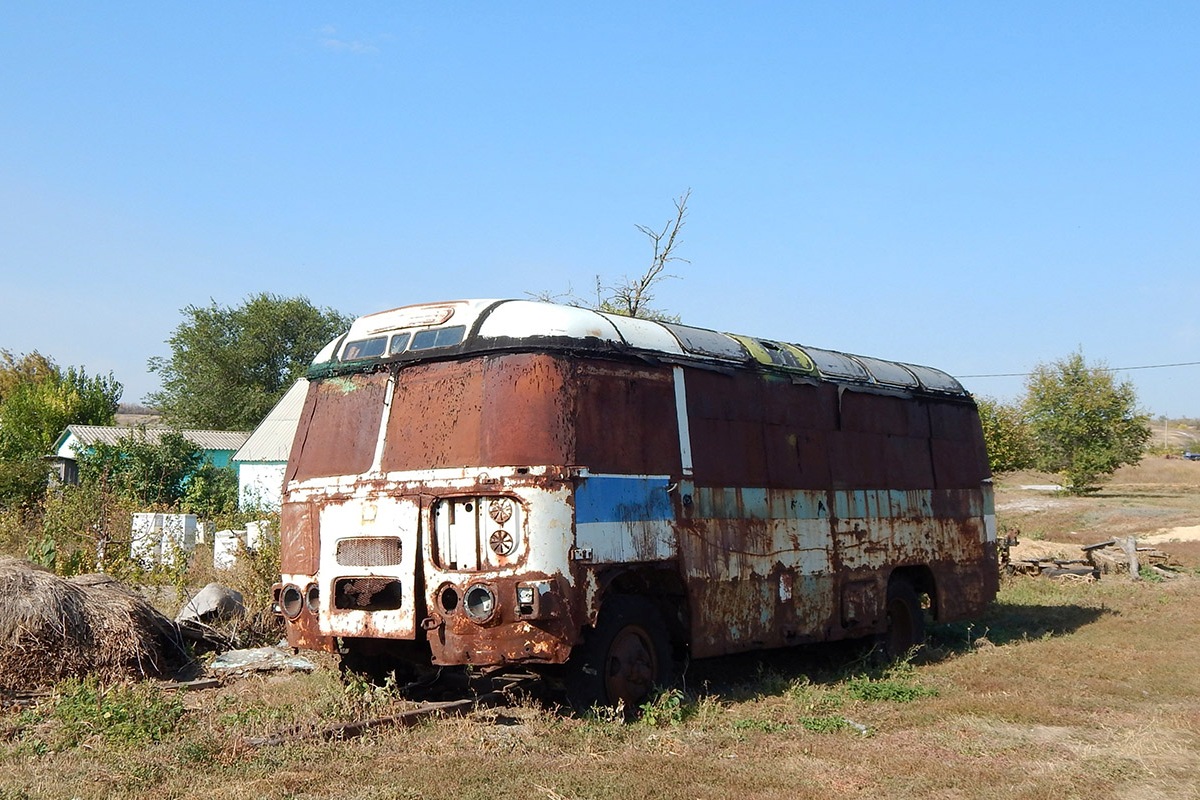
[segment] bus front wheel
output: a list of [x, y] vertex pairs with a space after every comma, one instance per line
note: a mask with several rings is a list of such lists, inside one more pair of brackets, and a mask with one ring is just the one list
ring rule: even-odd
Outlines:
[[635, 596], [613, 596], [604, 603], [597, 625], [586, 637], [577, 654], [572, 658], [568, 680], [568, 694], [572, 705], [581, 711], [596, 706], [623, 706], [630, 714], [649, 699], [654, 688], [665, 685], [670, 677], [672, 661], [667, 629], [657, 608], [648, 600]]

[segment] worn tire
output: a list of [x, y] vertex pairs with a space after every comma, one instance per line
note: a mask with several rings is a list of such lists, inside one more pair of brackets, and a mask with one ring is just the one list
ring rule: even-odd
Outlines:
[[584, 643], [578, 647], [568, 664], [567, 687], [568, 699], [575, 709], [583, 711], [595, 706], [616, 706], [622, 703], [627, 712], [632, 712], [649, 699], [655, 687], [665, 686], [670, 681], [672, 670], [671, 649], [666, 626], [657, 608], [647, 599], [635, 596], [617, 595], [605, 600], [596, 627], [586, 635]]
[[887, 628], [882, 640], [882, 651], [889, 660], [902, 659], [915, 647], [925, 642], [924, 610], [917, 593], [909, 581], [902, 578], [895, 578], [889, 582], [886, 605]]

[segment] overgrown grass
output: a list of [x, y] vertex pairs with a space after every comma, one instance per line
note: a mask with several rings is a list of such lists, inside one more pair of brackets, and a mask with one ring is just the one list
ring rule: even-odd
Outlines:
[[732, 658], [689, 673], [688, 683], [652, 697], [634, 722], [620, 715], [573, 718], [531, 701], [342, 742], [302, 739], [274, 748], [251, 748], [244, 738], [394, 713], [413, 706], [392, 688], [341, 680], [329, 658], [315, 674], [247, 678], [210, 692], [182, 695], [137, 686], [103, 695], [98, 687], [63, 688], [35, 711], [5, 713], [0, 731], [0, 786], [11, 797], [136, 797], [152, 790], [163, 797], [347, 797], [490, 798], [508, 796], [589, 798], [866, 797], [917, 795], [1015, 798], [1120, 796], [1186, 797], [1200, 777], [1200, 626], [1193, 609], [1200, 598], [1200, 580], [1074, 585], [1031, 579], [1007, 580], [994, 611], [971, 626], [937, 626], [930, 646], [905, 663], [879, 667], [853, 647], [829, 647]]
[[99, 741], [106, 747], [117, 748], [137, 747], [167, 739], [177, 732], [184, 715], [182, 699], [177, 693], [164, 691], [149, 683], [101, 686], [95, 678], [70, 679], [59, 685], [48, 700], [20, 714], [10, 734], [20, 745], [21, 750], [37, 754], [65, 750]]

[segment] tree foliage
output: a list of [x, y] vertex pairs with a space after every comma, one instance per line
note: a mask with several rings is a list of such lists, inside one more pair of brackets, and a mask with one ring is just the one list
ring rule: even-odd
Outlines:
[[1031, 467], [1034, 463], [1034, 445], [1029, 427], [1019, 406], [1005, 404], [988, 397], [979, 397], [977, 401], [991, 472], [997, 474]]
[[197, 515], [201, 519], [212, 520], [233, 514], [237, 511], [239, 484], [237, 471], [230, 467], [217, 467], [210, 462], [206, 462], [187, 479], [180, 505], [183, 512]]
[[22, 356], [18, 356], [7, 350], [0, 349], [0, 404], [21, 384], [39, 382], [56, 376], [60, 373], [53, 361], [35, 350]]
[[349, 326], [352, 319], [330, 308], [318, 308], [304, 297], [283, 297], [265, 293], [250, 296], [238, 307], [190, 305], [181, 310], [184, 318], [167, 341], [172, 355], [152, 358], [148, 368], [162, 377], [162, 389], [146, 399], [160, 409], [165, 422], [182, 427], [248, 431], [256, 426], [295, 381], [301, 377], [317, 351]]
[[90, 376], [80, 367], [60, 368], [50, 359], [36, 352], [18, 358], [8, 351], [0, 351], [0, 505], [28, 504], [40, 497], [46, 485], [47, 467], [44, 461], [60, 433], [70, 424], [107, 425], [113, 423], [123, 387], [113, 376]]
[[1089, 366], [1080, 351], [1050, 364], [1039, 364], [1027, 380], [1023, 409], [1036, 445], [1035, 467], [1063, 476], [1068, 491], [1079, 494], [1094, 490], [1099, 478], [1109, 475], [1122, 465], [1138, 463], [1150, 434], [1149, 416], [1138, 411], [1135, 389], [1129, 381], [1117, 382], [1111, 371], [1101, 365]]
[[157, 441], [151, 441], [144, 430], [131, 429], [130, 433], [122, 436], [113, 444], [100, 442], [78, 455], [79, 477], [82, 485], [104, 487], [145, 506], [175, 507], [184, 497], [188, 480], [201, 466], [204, 459], [202, 450], [177, 431], [164, 432]]

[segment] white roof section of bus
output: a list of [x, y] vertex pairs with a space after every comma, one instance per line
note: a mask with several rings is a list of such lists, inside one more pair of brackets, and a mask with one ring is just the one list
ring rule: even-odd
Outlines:
[[604, 316], [591, 310], [534, 301], [513, 300], [501, 303], [487, 315], [477, 333], [478, 338], [491, 339], [520, 339], [544, 337], [562, 337], [576, 339], [598, 339], [616, 344], [622, 341], [617, 328]]
[[[753, 359], [745, 346], [731, 335], [691, 326], [631, 318], [582, 308], [530, 300], [472, 299], [401, 307], [361, 317], [354, 322], [346, 335], [326, 346], [314, 360], [314, 364], [325, 364], [336, 361], [338, 349], [346, 343], [403, 332], [416, 332], [463, 326], [467, 333], [458, 350], [486, 348], [488, 340], [503, 343], [526, 341], [533, 345], [547, 339], [588, 341], [667, 355], [744, 364]], [[787, 342], [810, 357], [820, 375], [830, 379], [905, 389], [925, 389], [956, 394], [966, 394], [964, 387], [952, 376], [933, 368], [838, 352]], [[449, 348], [425, 347], [434, 351]]]
[[347, 340], [365, 339], [390, 332], [411, 329], [421, 329], [451, 325], [464, 325], [469, 328], [484, 310], [499, 301], [495, 299], [472, 299], [401, 307], [360, 317], [352, 325], [346, 337]]
[[679, 342], [671, 332], [662, 325], [653, 321], [605, 313], [600, 315], [608, 320], [616, 327], [628, 345], [641, 349], [652, 350], [681, 355], [685, 353]]

